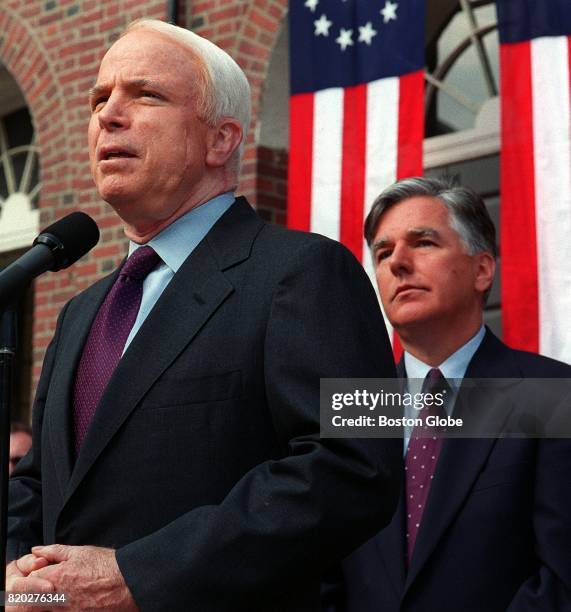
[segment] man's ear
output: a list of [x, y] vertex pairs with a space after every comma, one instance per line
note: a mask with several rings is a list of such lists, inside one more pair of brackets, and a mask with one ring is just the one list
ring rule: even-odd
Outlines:
[[242, 127], [236, 119], [229, 117], [225, 117], [215, 126], [209, 129], [207, 144], [206, 165], [212, 167], [223, 167], [228, 161], [241, 142], [243, 135]]
[[481, 252], [475, 255], [477, 268], [476, 271], [475, 286], [476, 290], [483, 293], [492, 285], [494, 279], [496, 264], [495, 259], [491, 253], [485, 252]]

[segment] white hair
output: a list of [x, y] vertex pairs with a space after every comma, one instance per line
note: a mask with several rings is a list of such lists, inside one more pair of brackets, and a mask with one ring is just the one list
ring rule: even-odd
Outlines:
[[200, 118], [212, 127], [224, 117], [230, 117], [236, 119], [242, 127], [243, 135], [240, 145], [234, 153], [231, 160], [232, 168], [238, 173], [240, 162], [244, 148], [251, 115], [250, 87], [244, 72], [230, 55], [210, 41], [188, 30], [159, 20], [143, 18], [133, 22], [122, 32], [121, 37], [136, 29], [154, 30], [184, 45], [198, 59], [199, 81], [202, 81], [196, 93], [197, 112]]

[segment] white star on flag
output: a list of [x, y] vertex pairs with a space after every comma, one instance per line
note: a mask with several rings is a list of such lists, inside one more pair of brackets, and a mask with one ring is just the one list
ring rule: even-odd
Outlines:
[[377, 35], [377, 31], [373, 29], [371, 22], [367, 22], [365, 26], [359, 26], [359, 42], [364, 42], [368, 45], [370, 45], [373, 37]]
[[346, 50], [347, 46], [353, 46], [354, 44], [352, 39], [353, 29], [347, 30], [341, 27], [339, 37], [335, 40], [340, 46], [342, 51]]
[[327, 37], [329, 33], [329, 29], [332, 25], [332, 21], [328, 20], [325, 14], [322, 14], [319, 20], [314, 21], [315, 28], [314, 35], [317, 36], [322, 35]]
[[315, 12], [315, 10], [319, 2], [319, 0], [306, 0], [304, 6], [309, 8], [312, 12]]
[[388, 23], [391, 20], [397, 20], [396, 10], [399, 4], [390, 2], [390, 0], [387, 0], [384, 8], [380, 12], [383, 17], [384, 23]]

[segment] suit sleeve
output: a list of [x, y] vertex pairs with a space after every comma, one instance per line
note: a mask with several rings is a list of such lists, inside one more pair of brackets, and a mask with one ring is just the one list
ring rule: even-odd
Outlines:
[[118, 565], [141, 610], [182, 609], [183, 602], [194, 610], [241, 609], [269, 609], [263, 604], [294, 585], [317, 581], [324, 568], [342, 558], [389, 522], [397, 502], [402, 440], [377, 440], [321, 439], [319, 433], [319, 379], [323, 377], [391, 377], [395, 375], [390, 346], [374, 290], [361, 267], [348, 251], [332, 241], [318, 240], [305, 243], [291, 257], [275, 287], [266, 330], [263, 357], [265, 400], [277, 435], [286, 450], [283, 457], [257, 465], [237, 482], [220, 505], [197, 507], [160, 530], [117, 550]]
[[30, 552], [31, 546], [43, 544], [42, 509], [41, 454], [42, 430], [45, 404], [49, 388], [57, 345], [60, 335], [62, 322], [68, 305], [66, 304], [58, 319], [54, 336], [46, 352], [32, 410], [32, 447], [25, 457], [20, 461], [9, 481], [8, 538], [6, 558], [8, 562]]
[[534, 529], [536, 537], [536, 553], [539, 563], [536, 573], [523, 583], [512, 600], [506, 612], [531, 612], [537, 610], [544, 612], [571, 612], [571, 441], [567, 439], [547, 439], [539, 442], [536, 466], [536, 494], [534, 502]]

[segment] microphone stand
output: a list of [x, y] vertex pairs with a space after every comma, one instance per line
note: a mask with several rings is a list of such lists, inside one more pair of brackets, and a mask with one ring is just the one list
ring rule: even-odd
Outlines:
[[[8, 304], [0, 313], [0, 592], [5, 594], [5, 580], [7, 533], [8, 499], [9, 458], [13, 366], [17, 344], [17, 316], [14, 304]], [[0, 600], [0, 611], [4, 612], [4, 602]]]
[[[9, 446], [11, 415], [12, 374], [16, 348], [16, 316], [15, 307], [16, 299], [35, 278], [48, 270], [57, 271], [68, 267], [95, 246], [99, 239], [99, 230], [95, 222], [85, 213], [75, 212], [60, 219], [41, 232], [34, 241], [32, 248], [0, 272], [0, 593], [5, 593], [6, 580], [5, 576], [7, 536], [9, 454]], [[0, 612], [4, 611], [5, 606], [0, 600]]]

